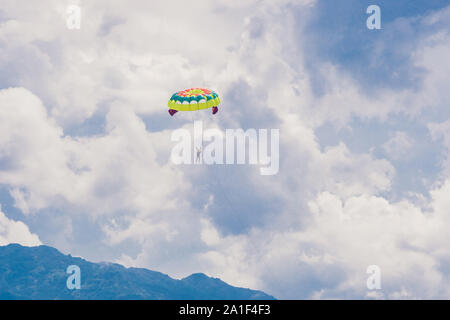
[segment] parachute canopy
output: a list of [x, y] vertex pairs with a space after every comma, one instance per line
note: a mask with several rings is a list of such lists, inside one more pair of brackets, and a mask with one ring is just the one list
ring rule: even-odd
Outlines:
[[209, 89], [201, 88], [190, 88], [173, 94], [168, 103], [169, 113], [173, 116], [176, 112], [181, 111], [195, 111], [203, 109], [212, 108], [213, 110], [213, 114], [217, 113], [220, 102], [219, 95], [215, 92]]

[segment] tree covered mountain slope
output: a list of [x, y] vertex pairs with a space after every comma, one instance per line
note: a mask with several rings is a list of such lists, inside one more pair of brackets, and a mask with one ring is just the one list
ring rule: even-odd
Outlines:
[[[162, 273], [140, 268], [126, 268], [121, 265], [113, 263], [93, 263], [80, 258], [62, 254], [54, 248], [48, 246], [26, 247], [16, 244], [11, 244], [6, 246], [0, 246], [0, 299], [89, 299], [98, 300], [121, 299], [142, 299], [163, 300], [167, 299], [182, 300], [222, 299], [227, 300], [250, 300], [257, 299], [270, 300], [275, 298], [262, 292], [243, 288], [233, 287], [218, 279], [209, 277], [203, 274], [195, 274], [180, 280], [176, 280]], [[69, 290], [66, 283], [71, 274], [66, 273], [67, 268], [72, 265], [80, 267], [80, 280], [81, 288]]]

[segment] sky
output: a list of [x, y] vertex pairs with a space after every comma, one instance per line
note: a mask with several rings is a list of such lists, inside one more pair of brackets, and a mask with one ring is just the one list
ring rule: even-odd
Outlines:
[[[178, 279], [199, 271], [234, 285], [262, 290], [280, 299], [448, 299], [450, 295], [450, 95], [450, 1], [357, 1], [291, 0], [191, 1], [43, 1], [1, 0], [0, 15], [0, 244], [47, 245], [91, 261], [108, 261], [160, 271]], [[261, 176], [257, 165], [174, 165], [170, 160], [173, 131], [180, 128], [191, 130], [194, 120], [201, 120], [208, 128], [231, 129], [280, 129], [280, 169], [277, 175]], [[167, 114], [167, 101], [174, 92], [192, 87], [210, 87], [222, 97], [219, 113], [214, 116], [207, 112]], [[381, 30], [368, 30], [366, 8], [373, 3], [381, 8]], [[68, 5], [78, 5], [81, 9], [80, 30], [67, 28]], [[369, 290], [367, 267], [377, 265], [381, 273], [381, 290]]]

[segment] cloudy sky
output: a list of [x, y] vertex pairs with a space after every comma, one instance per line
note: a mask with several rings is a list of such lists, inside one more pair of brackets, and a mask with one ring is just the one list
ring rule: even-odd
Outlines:
[[[1, 0], [0, 13], [0, 245], [16, 242], [26, 245], [45, 244], [92, 261], [109, 261], [161, 271], [177, 279], [199, 271], [237, 286], [259, 289], [282, 299], [343, 298], [450, 298], [450, 5], [448, 0], [417, 1], [245, 0], [146, 1]], [[280, 172], [274, 176], [261, 176], [257, 165], [175, 166], [170, 160], [172, 131], [178, 128], [192, 129], [193, 120], [203, 120], [206, 127], [280, 129]], [[197, 86], [215, 89], [223, 100], [218, 114], [213, 116], [208, 112], [167, 114], [167, 100], [175, 91]], [[381, 7], [382, 30], [368, 30], [366, 8], [373, 3]], [[380, 266], [382, 290], [370, 291], [366, 287], [367, 266]], [[81, 29], [70, 30], [66, 24], [68, 5], [81, 6]]]

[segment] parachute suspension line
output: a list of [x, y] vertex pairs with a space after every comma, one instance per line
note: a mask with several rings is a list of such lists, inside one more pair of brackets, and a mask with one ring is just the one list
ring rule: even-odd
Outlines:
[[[198, 118], [202, 119], [206, 118], [211, 119], [219, 110], [219, 106], [221, 102], [218, 94], [210, 89], [202, 88], [191, 88], [173, 94], [169, 100], [168, 104], [170, 116], [174, 116], [177, 112], [191, 112], [191, 120], [194, 124], [194, 118]], [[227, 204], [229, 208], [228, 211], [233, 209], [233, 218], [237, 219], [241, 226], [245, 226], [245, 224], [242, 217], [245, 211], [242, 205], [240, 205], [240, 211], [237, 210], [235, 205], [230, 198], [227, 190], [218, 175], [219, 171], [216, 172], [216, 168], [211, 168], [210, 173], [212, 173], [212, 178], [207, 183], [207, 185], [213, 185], [213, 189], [216, 189], [217, 192], [211, 194], [217, 194], [220, 198], [225, 200], [225, 207]], [[255, 258], [256, 260], [251, 263], [262, 264], [268, 271], [269, 269], [264, 259], [260, 259], [263, 257], [256, 247], [256, 242], [260, 243], [262, 241], [253, 241], [249, 236], [248, 246], [251, 246], [256, 254]], [[204, 109], [211, 109], [210, 114], [213, 115], [209, 117], [197, 116], [192, 113], [195, 111], [203, 110]], [[251, 225], [247, 223], [247, 224], [252, 231]], [[199, 187], [194, 184], [194, 189]]]
[[224, 198], [228, 204], [228, 206], [232, 209], [234, 213], [238, 213], [238, 212], [232, 202], [229, 198], [225, 187], [222, 184], [219, 177], [216, 174], [214, 169], [210, 170], [213, 172], [214, 179], [216, 183], [215, 184], [220, 187], [219, 188], [220, 194], [223, 195]]
[[[211, 170], [217, 185], [218, 185], [220, 189], [220, 193], [225, 199], [228, 205], [233, 211], [234, 215], [238, 220], [238, 222], [242, 225], [244, 225], [243, 220], [241, 217], [241, 213], [243, 213], [243, 211], [237, 211], [235, 207], [232, 202], [228, 196], [226, 189], [222, 184], [220, 180], [221, 180], [216, 174], [215, 169]], [[248, 245], [252, 248], [253, 252], [258, 253], [260, 252], [256, 246], [256, 245], [251, 239], [248, 241]], [[265, 270], [271, 270], [264, 259], [259, 259], [261, 258], [257, 256], [258, 262], [263, 264]]]

